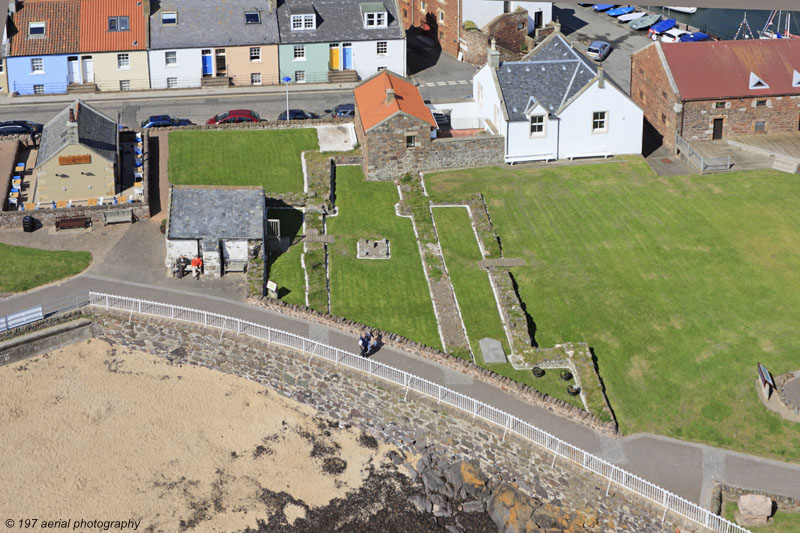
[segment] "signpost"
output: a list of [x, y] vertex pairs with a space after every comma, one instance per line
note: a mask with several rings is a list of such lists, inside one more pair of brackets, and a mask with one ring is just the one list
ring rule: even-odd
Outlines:
[[289, 104], [288, 85], [291, 80], [291, 77], [285, 76], [281, 79], [285, 83], [286, 89], [286, 118], [285, 116], [286, 121], [290, 121]]
[[269, 280], [267, 283], [268, 296], [272, 298], [278, 298], [278, 291], [277, 293], [278, 288], [277, 284], [273, 281]]
[[767, 389], [767, 400], [771, 395], [771, 391], [777, 389], [777, 387], [771, 374], [766, 367], [759, 362], [757, 366], [759, 378], [760, 378], [762, 386]]

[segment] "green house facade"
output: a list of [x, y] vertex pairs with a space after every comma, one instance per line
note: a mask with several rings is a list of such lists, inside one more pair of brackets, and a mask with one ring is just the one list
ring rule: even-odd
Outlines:
[[291, 78], [292, 82], [301, 82], [316, 83], [328, 81], [329, 61], [329, 43], [300, 43], [296, 44], [283, 44], [279, 46], [279, 57], [280, 75], [282, 80], [286, 77]]

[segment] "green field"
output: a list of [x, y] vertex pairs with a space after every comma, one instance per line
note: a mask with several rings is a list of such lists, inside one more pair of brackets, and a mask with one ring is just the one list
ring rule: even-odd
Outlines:
[[91, 261], [91, 253], [82, 251], [52, 251], [8, 245], [0, 243], [0, 285], [0, 293], [9, 292], [20, 292], [77, 274], [87, 268]]
[[795, 176], [771, 171], [732, 173], [722, 175], [658, 178], [637, 158], [614, 163], [544, 168], [496, 167], [439, 173], [425, 178], [431, 195], [483, 192], [506, 257], [524, 257], [528, 266], [514, 269], [520, 292], [536, 324], [536, 341], [543, 347], [566, 341], [586, 341], [594, 348], [611, 403], [624, 433], [653, 432], [784, 459], [800, 459], [800, 424], [785, 422], [762, 406], [755, 392], [756, 364], [760, 360], [776, 375], [798, 368], [800, 295], [800, 185]]
[[[365, 182], [360, 166], [339, 166], [336, 183], [338, 215], [327, 219], [328, 233], [336, 237], [335, 243], [329, 246], [332, 313], [378, 328], [388, 330], [437, 348], [441, 347], [432, 305], [410, 219], [396, 216], [394, 208], [398, 195], [394, 184], [387, 182]], [[356, 258], [356, 243], [359, 238], [386, 238], [390, 240], [391, 260], [360, 260]]]
[[265, 191], [275, 193], [303, 192], [303, 175], [300, 155], [303, 150], [319, 150], [316, 129], [310, 129], [262, 130], [185, 131], [169, 133], [169, 158], [168, 162], [169, 182], [173, 184], [190, 185], [263, 186]]
[[[301, 256], [303, 252], [303, 243], [296, 243], [285, 252], [281, 254], [270, 254], [267, 265], [268, 271], [268, 279], [276, 282], [279, 287], [278, 293], [280, 298], [285, 301], [297, 305], [305, 305], [305, 278], [301, 263]], [[294, 239], [302, 231], [303, 213], [295, 209], [269, 209], [267, 215], [269, 219], [277, 219], [281, 221], [281, 236]]]

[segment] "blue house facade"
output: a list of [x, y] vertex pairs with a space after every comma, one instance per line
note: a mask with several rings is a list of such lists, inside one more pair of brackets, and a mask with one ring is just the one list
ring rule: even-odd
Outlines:
[[46, 55], [40, 56], [7, 57], [7, 66], [10, 91], [23, 95], [62, 93], [67, 93], [68, 77], [68, 55]]

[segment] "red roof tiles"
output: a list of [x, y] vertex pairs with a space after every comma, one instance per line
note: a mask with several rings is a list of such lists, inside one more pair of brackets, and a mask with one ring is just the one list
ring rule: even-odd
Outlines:
[[[16, 30], [10, 33], [11, 47], [10, 56], [25, 56], [58, 54], [79, 52], [79, 36], [80, 0], [27, 0], [23, 6], [13, 17], [13, 26]], [[29, 36], [29, 26], [31, 22], [45, 22], [45, 34], [41, 36]]]
[[[403, 79], [384, 70], [377, 75], [367, 80], [354, 89], [354, 95], [364, 130], [366, 131], [398, 112], [404, 112], [430, 124], [431, 126], [436, 127], [431, 111], [426, 107], [418, 89], [414, 85]], [[395, 96], [388, 104], [386, 101], [386, 89], [393, 89]]]
[[[792, 87], [794, 71], [800, 72], [800, 39], [756, 39], [750, 40], [693, 42], [689, 43], [660, 43], [665, 58], [683, 100], [712, 99], [785, 95], [800, 95], [800, 87]], [[750, 89], [751, 72], [769, 87]]]
[[[146, 50], [146, 27], [149, 18], [144, 11], [144, 7], [147, 3], [140, 0], [80, 0], [81, 5], [80, 28], [80, 52], [93, 52]], [[125, 31], [108, 31], [110, 17], [128, 16], [129, 30]]]

